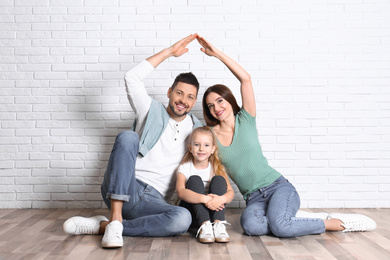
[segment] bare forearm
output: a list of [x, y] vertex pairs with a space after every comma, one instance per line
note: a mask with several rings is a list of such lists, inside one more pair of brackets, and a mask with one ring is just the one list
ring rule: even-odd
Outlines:
[[216, 50], [216, 54], [215, 57], [225, 64], [227, 67], [238, 80], [242, 83], [251, 82], [251, 78], [249, 73], [234, 60], [228, 56], [224, 53], [218, 50]]
[[224, 207], [225, 209], [225, 204], [227, 204], [231, 202], [233, 200], [234, 196], [234, 192], [235, 191], [227, 189], [229, 190], [223, 195], [217, 196], [219, 195], [211, 194], [207, 195], [213, 198], [205, 204], [206, 207], [211, 210], [218, 211], [223, 209]]
[[234, 195], [235, 195], [233, 190], [229, 190], [223, 195], [222, 196], [224, 199], [224, 204], [228, 204], [234, 199]]
[[249, 83], [251, 82], [251, 78], [250, 76], [239, 64], [224, 53], [215, 47], [205, 39], [202, 37], [198, 35], [197, 38], [198, 41], [202, 47], [201, 50], [203, 52], [207, 55], [215, 57], [225, 64], [228, 68], [241, 83]]
[[169, 48], [166, 48], [161, 51], [153, 55], [146, 59], [151, 65], [155, 68], [161, 63], [170, 57], [173, 56], [171, 52], [170, 53]]
[[204, 204], [209, 200], [206, 195], [197, 193], [188, 189], [186, 189], [179, 192], [178, 193], [178, 197], [183, 200], [189, 203], [193, 204], [197, 204], [201, 203]]
[[241, 85], [240, 87], [242, 100], [242, 104], [244, 108], [247, 112], [253, 116], [257, 115], [256, 114], [256, 103], [250, 74], [242, 67], [235, 61], [225, 54], [219, 50], [215, 49], [213, 52], [215, 57], [225, 64], [235, 77], [240, 81]]

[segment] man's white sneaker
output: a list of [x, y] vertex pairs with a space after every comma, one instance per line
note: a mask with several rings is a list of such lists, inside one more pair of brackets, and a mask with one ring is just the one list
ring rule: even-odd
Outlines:
[[225, 243], [230, 241], [230, 239], [228, 233], [227, 234], [225, 224], [231, 225], [226, 221], [220, 221], [218, 222], [214, 222], [213, 228], [215, 240], [216, 242]]
[[325, 220], [328, 218], [329, 214], [330, 213], [323, 212], [315, 213], [299, 210], [296, 214], [296, 216], [294, 217], [301, 218], [317, 218]]
[[328, 217], [328, 219], [337, 219], [341, 220], [344, 224], [340, 224], [345, 228], [342, 232], [364, 231], [371, 231], [376, 229], [376, 222], [372, 219], [364, 215], [358, 214], [349, 214], [335, 213], [331, 213]]
[[70, 218], [64, 222], [63, 227], [63, 231], [68, 234], [75, 235], [82, 235], [87, 234], [94, 235], [99, 234], [100, 224], [103, 221], [108, 221], [107, 217], [101, 216], [96, 216], [88, 218], [84, 217], [76, 216]]
[[111, 248], [122, 247], [123, 245], [123, 239], [122, 235], [123, 231], [123, 226], [121, 222], [119, 221], [111, 221], [106, 227], [104, 235], [102, 241], [102, 247], [105, 248]]
[[213, 243], [215, 240], [213, 232], [213, 227], [210, 221], [208, 221], [204, 223], [198, 230], [196, 237], [199, 235], [199, 242], [204, 243]]

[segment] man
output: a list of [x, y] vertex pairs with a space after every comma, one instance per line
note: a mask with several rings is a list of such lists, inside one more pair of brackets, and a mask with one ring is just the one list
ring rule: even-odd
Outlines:
[[178, 57], [189, 51], [186, 46], [196, 38], [196, 33], [183, 39], [171, 46], [148, 58], [126, 73], [125, 80], [128, 99], [136, 115], [132, 131], [126, 131], [119, 134], [116, 139], [109, 161], [101, 189], [104, 201], [110, 209], [110, 220], [101, 215], [89, 218], [79, 217], [72, 217], [64, 223], [63, 228], [66, 233], [75, 235], [82, 234], [104, 234], [101, 245], [106, 248], [119, 247], [123, 246], [122, 234], [128, 236], [171, 236], [186, 232], [191, 223], [191, 215], [186, 209], [168, 204], [167, 201], [173, 193], [175, 177], [174, 173], [184, 154], [187, 142], [187, 138], [193, 129], [202, 125], [198, 119], [189, 113], [196, 103], [199, 84], [195, 76], [191, 73], [182, 73], [177, 77], [167, 93], [169, 104], [167, 108], [147, 94], [143, 81], [162, 62], [171, 56]]

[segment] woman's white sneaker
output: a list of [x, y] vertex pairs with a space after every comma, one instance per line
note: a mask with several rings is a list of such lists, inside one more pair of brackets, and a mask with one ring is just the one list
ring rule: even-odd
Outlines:
[[213, 227], [210, 221], [208, 221], [204, 223], [198, 230], [196, 237], [198, 237], [200, 243], [213, 243], [215, 240], [213, 231]]
[[225, 243], [230, 241], [230, 239], [228, 233], [227, 234], [225, 224], [231, 225], [226, 221], [217, 221], [219, 222], [214, 222], [213, 226], [213, 230], [215, 239], [216, 242]]
[[102, 247], [105, 248], [113, 248], [122, 247], [123, 245], [123, 239], [122, 235], [123, 231], [123, 226], [121, 222], [119, 221], [111, 221], [106, 227], [104, 235], [102, 241]]
[[64, 232], [68, 234], [75, 235], [95, 235], [99, 234], [100, 224], [103, 221], [108, 221], [107, 217], [102, 216], [98, 216], [90, 217], [88, 218], [79, 216], [75, 216], [70, 218], [64, 222], [63, 227]]
[[328, 217], [328, 219], [338, 219], [342, 221], [344, 223], [340, 224], [345, 228], [342, 232], [364, 231], [371, 231], [376, 229], [376, 222], [372, 219], [364, 215], [358, 214], [349, 214], [335, 213], [331, 213]]

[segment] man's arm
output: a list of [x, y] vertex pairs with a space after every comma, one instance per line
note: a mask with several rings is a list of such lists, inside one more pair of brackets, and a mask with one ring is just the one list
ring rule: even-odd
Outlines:
[[125, 78], [125, 82], [128, 99], [134, 111], [139, 122], [138, 127], [144, 120], [148, 112], [151, 102], [151, 98], [146, 91], [144, 83], [144, 79], [161, 63], [170, 57], [178, 57], [189, 51], [188, 50], [187, 45], [196, 38], [197, 34], [192, 34], [181, 40], [169, 47], [164, 49], [158, 53], [151, 56], [126, 73]]
[[[141, 127], [142, 123], [146, 117], [148, 111], [152, 100], [148, 94], [145, 87], [144, 83], [144, 79], [153, 72], [154, 68], [145, 60], [138, 64], [130, 70], [125, 74], [125, 82], [127, 97], [134, 112], [138, 122], [137, 127]], [[140, 129], [136, 129], [137, 132]]]

